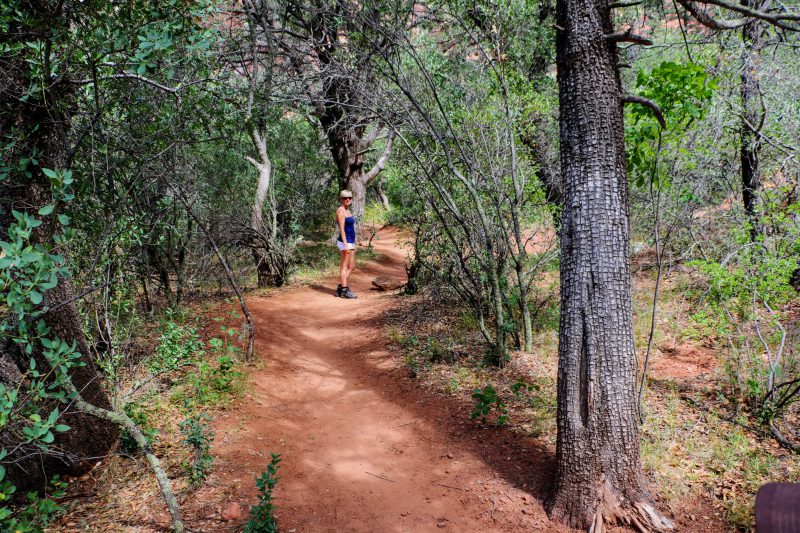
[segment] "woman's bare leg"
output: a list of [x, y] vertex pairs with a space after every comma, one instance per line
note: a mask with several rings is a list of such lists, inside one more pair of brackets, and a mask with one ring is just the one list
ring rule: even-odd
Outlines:
[[349, 274], [349, 268], [350, 262], [347, 251], [341, 251], [340, 268], [340, 283], [342, 287], [346, 287]]
[[355, 250], [352, 250], [349, 255], [349, 264], [348, 275], [348, 279], [349, 281], [349, 277], [352, 273], [355, 268], [355, 257], [356, 253]]

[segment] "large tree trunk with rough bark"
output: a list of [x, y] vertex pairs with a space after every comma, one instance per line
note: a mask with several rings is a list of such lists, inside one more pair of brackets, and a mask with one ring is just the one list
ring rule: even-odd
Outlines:
[[[759, 155], [762, 144], [760, 133], [764, 116], [759, 78], [760, 56], [763, 45], [762, 34], [764, 30], [763, 25], [759, 20], [751, 19], [742, 28], [743, 47], [741, 57], [740, 90], [742, 105], [742, 116], [740, 130], [740, 151], [743, 205], [750, 224], [751, 237], [753, 241], [760, 232], [760, 227], [757, 203], [761, 184], [759, 169]], [[752, 8], [759, 7], [754, 0], [742, 0], [741, 5]]]
[[606, 0], [559, 0], [557, 50], [560, 113], [563, 204], [561, 224], [561, 305], [559, 351], [557, 427], [557, 480], [547, 508], [553, 517], [577, 528], [601, 531], [604, 523], [637, 520], [650, 526], [666, 526], [652, 506], [641, 467], [635, 381], [637, 368], [634, 349], [629, 256], [628, 185], [626, 171], [621, 92], [615, 45], [604, 37], [614, 32]]
[[[12, 210], [27, 212], [36, 217], [38, 210], [52, 201], [49, 179], [42, 173], [42, 168], [64, 170], [67, 166], [67, 132], [69, 128], [69, 107], [72, 89], [66, 84], [56, 82], [49, 72], [34, 73], [23, 54], [13, 57], [1, 57], [0, 71], [0, 133], [13, 135], [18, 141], [9, 157], [18, 158], [35, 153], [39, 165], [29, 164], [29, 176], [18, 172], [0, 183], [0, 239], [7, 240]], [[4, 461], [7, 465], [7, 478], [21, 491], [43, 488], [54, 474], [78, 475], [85, 472], [106, 454], [119, 436], [115, 425], [71, 408], [64, 411], [64, 406], [59, 406], [63, 412], [60, 422], [71, 426], [69, 431], [57, 434], [49, 452], [27, 446], [23, 457], [9, 455]], [[71, 375], [73, 383], [87, 401], [105, 409], [112, 407], [102, 386], [102, 379], [92, 359], [73, 298], [73, 289], [69, 280], [61, 278], [56, 287], [46, 292], [40, 307], [55, 308], [43, 317], [52, 337], [57, 337], [70, 344], [74, 342], [84, 365], [73, 369]], [[0, 345], [0, 381], [17, 386], [28, 369], [29, 359], [35, 359], [39, 372], [46, 374], [49, 367], [38, 342], [30, 354], [25, 354], [11, 340], [3, 339]], [[53, 2], [27, 8], [32, 21], [50, 23], [53, 35], [64, 30], [63, 26], [69, 23], [62, 4]], [[43, 92], [22, 98], [31, 85], [30, 80], [33, 75], [44, 78], [46, 84]], [[31, 239], [34, 243], [45, 243], [50, 237], [47, 223], [33, 231]], [[9, 35], [24, 35], [29, 32], [36, 33], [40, 28], [13, 27]], [[2, 432], [0, 438], [7, 449], [13, 449], [7, 441], [10, 436]]]

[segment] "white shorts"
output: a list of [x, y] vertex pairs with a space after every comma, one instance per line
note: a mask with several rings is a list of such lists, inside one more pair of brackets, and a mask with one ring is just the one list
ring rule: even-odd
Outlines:
[[337, 240], [337, 244], [338, 248], [340, 251], [351, 250], [355, 250], [355, 243], [346, 243]]

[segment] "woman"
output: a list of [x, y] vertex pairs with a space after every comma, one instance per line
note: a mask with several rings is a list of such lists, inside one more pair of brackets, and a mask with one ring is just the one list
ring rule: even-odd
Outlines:
[[355, 224], [355, 220], [350, 211], [353, 199], [352, 191], [347, 190], [340, 191], [340, 200], [341, 204], [336, 211], [337, 224], [339, 229], [339, 236], [337, 242], [338, 247], [341, 252], [340, 273], [340, 283], [337, 288], [337, 296], [344, 298], [353, 299], [358, 298], [350, 289], [348, 285], [348, 279], [355, 266], [355, 245], [356, 239]]

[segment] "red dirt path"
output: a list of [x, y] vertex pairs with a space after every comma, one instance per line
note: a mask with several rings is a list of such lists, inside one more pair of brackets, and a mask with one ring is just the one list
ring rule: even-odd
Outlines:
[[270, 452], [281, 453], [280, 480], [276, 492], [277, 518], [282, 531], [500, 531], [523, 529], [538, 531], [566, 531], [562, 525], [549, 522], [542, 508], [541, 497], [548, 484], [552, 455], [533, 440], [522, 438], [502, 429], [479, 429], [469, 420], [465, 408], [419, 387], [391, 354], [381, 322], [383, 311], [392, 305], [393, 295], [370, 290], [370, 282], [376, 275], [402, 277], [403, 251], [397, 247], [394, 230], [383, 229], [375, 247], [384, 257], [383, 261], [359, 265], [350, 283], [360, 299], [350, 300], [334, 298], [335, 281], [283, 292], [269, 298], [252, 298], [249, 302], [257, 327], [257, 351], [265, 366], [251, 375], [251, 394], [216, 422], [215, 470], [220, 486], [230, 487], [231, 501], [240, 502], [243, 509], [255, 501], [254, 477], [265, 468]]

